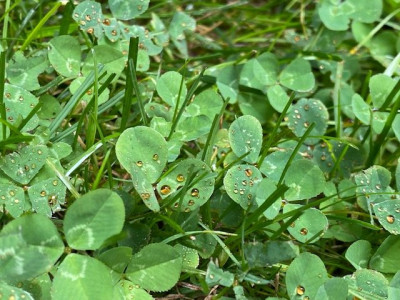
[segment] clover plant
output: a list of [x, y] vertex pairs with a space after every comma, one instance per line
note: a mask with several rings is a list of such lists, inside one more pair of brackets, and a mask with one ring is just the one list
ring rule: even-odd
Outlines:
[[6, 1], [0, 3], [2, 33], [0, 52], [0, 299], [269, 299], [363, 299], [400, 299], [400, 82], [399, 0], [241, 1], [225, 3], [214, 1], [86, 0], [82, 1]]

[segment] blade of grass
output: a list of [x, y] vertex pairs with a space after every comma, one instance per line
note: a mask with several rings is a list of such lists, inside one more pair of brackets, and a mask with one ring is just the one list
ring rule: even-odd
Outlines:
[[276, 123], [264, 147], [263, 148], [262, 153], [258, 162], [258, 166], [261, 166], [264, 160], [267, 155], [269, 150], [273, 143], [280, 127], [283, 120], [286, 115], [286, 114], [294, 99], [295, 95], [292, 91], [292, 93], [288, 101], [285, 106]]
[[342, 131], [341, 112], [340, 93], [342, 76], [344, 68], [344, 61], [342, 61], [337, 63], [337, 67], [335, 77], [335, 82], [333, 91], [333, 95], [334, 115], [336, 134], [336, 135], [339, 139], [342, 135]]
[[23, 128], [31, 119], [40, 109], [42, 107], [42, 103], [40, 101], [30, 112], [27, 117], [23, 119], [23, 120], [18, 127], [18, 130], [22, 130]]
[[[78, 102], [82, 97], [91, 87], [94, 83], [95, 76], [93, 71], [91, 71], [91, 72], [87, 77], [82, 84], [68, 102], [63, 108], [62, 110], [56, 117], [50, 125], [49, 128], [50, 133], [50, 137], [53, 137], [54, 134], [63, 121], [76, 105]], [[104, 68], [104, 66], [100, 66], [98, 69], [99, 74]]]
[[169, 140], [174, 132], [177, 125], [187, 105], [192, 97], [200, 82], [202, 77], [205, 70], [204, 68], [195, 80], [189, 90], [184, 101], [184, 102], [181, 107], [174, 122], [172, 124], [170, 132], [168, 138], [167, 136], [167, 140]]
[[[6, 56], [5, 52], [1, 52], [0, 55], [0, 117], [4, 120], [6, 120], [6, 113], [4, 100], [4, 96], [5, 76], [5, 64]], [[6, 135], [6, 128], [4, 124], [2, 122], [2, 138], [5, 139]]]
[[300, 139], [298, 143], [292, 153], [282, 172], [282, 173], [278, 182], [278, 186], [282, 185], [282, 183], [289, 168], [298, 151], [307, 137], [308, 137], [315, 125], [314, 121], [307, 129], [306, 131]]
[[133, 82], [133, 86], [137, 100], [143, 124], [143, 125], [147, 126], [148, 124], [148, 122], [146, 114], [144, 107], [143, 99], [142, 99], [140, 91], [136, 74], [136, 68], [134, 64], [132, 59], [129, 59], [128, 63], [130, 67], [131, 79], [132, 77]]
[[366, 164], [367, 167], [371, 166], [374, 164], [375, 160], [378, 155], [380, 149], [384, 150], [383, 149], [384, 144], [386, 143], [386, 139], [389, 132], [391, 128], [393, 122], [400, 108], [400, 94], [399, 96], [395, 102], [385, 123], [384, 127], [382, 131], [378, 136], [375, 142], [371, 144], [372, 146]]
[[36, 26], [31, 32], [28, 36], [23, 44], [20, 49], [20, 51], [24, 51], [29, 45], [32, 41], [32, 40], [36, 38], [37, 35], [43, 26], [48, 20], [58, 9], [62, 4], [62, 2], [56, 2], [54, 5], [47, 13], [39, 22]]

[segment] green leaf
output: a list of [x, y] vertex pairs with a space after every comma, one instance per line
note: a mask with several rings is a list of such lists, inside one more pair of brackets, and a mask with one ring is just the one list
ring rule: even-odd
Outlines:
[[270, 105], [268, 101], [266, 101], [265, 96], [258, 95], [253, 93], [245, 93], [241, 92], [238, 96], [239, 107], [243, 115], [250, 115], [258, 119], [260, 123], [264, 124], [269, 121], [272, 116], [273, 112]]
[[[400, 199], [391, 199], [393, 200], [388, 200], [378, 203], [373, 206], [374, 211], [381, 225], [388, 231], [392, 234], [396, 235], [400, 234]], [[381, 195], [384, 197], [387, 195]]]
[[250, 268], [264, 268], [279, 263], [290, 260], [294, 258], [299, 255], [299, 247], [290, 241], [269, 241], [265, 243], [253, 242], [244, 244], [244, 254], [248, 263]]
[[0, 204], [5, 205], [7, 211], [15, 218], [19, 217], [29, 206], [25, 199], [24, 191], [22, 188], [9, 183], [7, 184], [0, 184]]
[[312, 162], [308, 160], [294, 160], [290, 166], [286, 174], [284, 181], [286, 185], [290, 188], [285, 195], [287, 200], [291, 201], [295, 200], [299, 200], [308, 199], [316, 196], [323, 192], [325, 185], [325, 177], [323, 173], [317, 165]]
[[[370, 92], [372, 99], [373, 104], [375, 108], [380, 108], [385, 102], [387, 98], [396, 84], [396, 80], [393, 79], [386, 75], [382, 74], [378, 74], [371, 77], [369, 83]], [[396, 97], [392, 98], [396, 99]]]
[[370, 106], [366, 103], [364, 101], [360, 95], [358, 94], [354, 94], [352, 98], [352, 109], [355, 115], [363, 124], [368, 125], [370, 124], [371, 120], [371, 111]]
[[114, 271], [120, 274], [124, 273], [125, 270], [132, 258], [132, 248], [128, 247], [122, 247], [115, 247], [108, 250], [100, 254], [97, 258], [107, 266]]
[[[263, 204], [268, 197], [277, 189], [276, 183], [272, 180], [269, 178], [263, 178], [261, 182], [259, 183], [256, 194], [256, 201], [259, 207]], [[271, 220], [275, 218], [278, 214], [282, 204], [282, 199], [280, 198], [270, 205], [263, 213], [266, 218]]]
[[180, 244], [176, 244], [174, 247], [180, 254], [182, 258], [182, 268], [197, 268], [199, 264], [199, 256], [197, 250], [184, 246]]
[[273, 53], [263, 53], [261, 55], [246, 62], [241, 71], [240, 76], [240, 84], [251, 88], [258, 89], [265, 92], [268, 86], [276, 84], [277, 80], [277, 75], [279, 68], [278, 61]]
[[186, 111], [192, 117], [196, 116], [203, 115], [207, 116], [210, 121], [212, 122], [214, 115], [218, 114], [221, 109], [223, 102], [221, 96], [215, 91], [211, 89], [206, 89], [208, 90], [203, 91], [199, 94], [195, 96], [193, 100], [187, 108]]
[[387, 299], [388, 293], [388, 280], [380, 273], [376, 271], [367, 269], [361, 269], [350, 275], [345, 276], [344, 278], [347, 282], [349, 287], [349, 293], [361, 299], [374, 300], [382, 300]]
[[350, 23], [348, 12], [346, 8], [346, 4], [339, 0], [322, 0], [319, 2], [318, 13], [320, 18], [323, 23], [328, 29], [336, 31], [343, 31], [348, 29], [349, 21]]
[[28, 145], [20, 150], [19, 152], [14, 152], [7, 155], [1, 158], [0, 163], [0, 169], [12, 179], [16, 182], [23, 184], [28, 184], [33, 178], [38, 173], [45, 163], [46, 159], [48, 155], [48, 150], [46, 146], [40, 145], [34, 146]]
[[40, 86], [38, 81], [38, 77], [48, 66], [48, 62], [45, 55], [37, 56], [27, 58], [19, 51], [14, 54], [13, 58], [9, 62], [6, 70], [7, 74], [7, 79], [11, 84], [16, 85], [29, 91], [38, 89]]
[[44, 181], [41, 181], [31, 186], [28, 190], [28, 194], [34, 210], [39, 213], [51, 217], [54, 212], [62, 210], [60, 204], [64, 204], [65, 202], [66, 187], [59, 179], [55, 178], [50, 178]]
[[338, 278], [332, 277], [334, 278], [330, 278], [322, 285], [321, 285], [316, 294], [315, 299], [322, 300], [327, 300], [346, 299], [346, 298], [348, 294], [348, 285], [346, 281], [342, 278]]
[[111, 11], [114, 17], [121, 20], [130, 20], [144, 13], [148, 8], [150, 0], [109, 0], [108, 3]]
[[[182, 80], [182, 75], [177, 72], [173, 71], [169, 71], [160, 76], [157, 82], [156, 88], [159, 95], [166, 103], [173, 107], [175, 107], [177, 104], [179, 92]], [[182, 88], [179, 100], [179, 108], [182, 105], [186, 96], [187, 92], [185, 81], [183, 81]]]
[[134, 256], [126, 271], [127, 278], [140, 287], [147, 290], [160, 292], [169, 290], [178, 282], [182, 266], [182, 258], [178, 251], [169, 245], [158, 243], [154, 243], [144, 247], [139, 253]]
[[188, 57], [188, 53], [187, 44], [185, 38], [185, 31], [194, 31], [196, 27], [196, 20], [184, 12], [179, 11], [174, 14], [169, 27], [168, 31], [170, 35], [172, 41], [179, 51], [184, 57]]
[[383, 0], [371, 0], [367, 1], [359, 0], [347, 0], [345, 3], [346, 6], [349, 7], [349, 17], [355, 21], [366, 23], [372, 23], [379, 20], [383, 7]]
[[284, 109], [286, 105], [289, 100], [289, 97], [282, 86], [277, 84], [272, 86], [268, 88], [267, 92], [267, 96], [269, 101], [271, 105], [277, 112], [281, 113]]
[[125, 58], [123, 54], [118, 50], [110, 46], [106, 45], [98, 45], [93, 47], [91, 51], [87, 55], [84, 65], [82, 68], [82, 73], [87, 76], [92, 70], [93, 72], [95, 68], [94, 61], [94, 56], [95, 56], [97, 64], [103, 64], [105, 67], [105, 69], [109, 74], [114, 73], [118, 75], [122, 72], [125, 67]]
[[64, 245], [60, 237], [54, 224], [46, 217], [35, 214], [23, 216], [10, 222], [4, 227], [0, 233], [0, 260], [1, 269], [0, 270], [0, 279], [6, 282], [13, 282], [30, 279], [47, 272], [59, 258], [62, 254], [64, 250]]
[[[387, 193], [393, 192], [392, 191], [389, 185], [391, 180], [391, 174], [388, 170], [383, 167], [379, 166], [373, 166], [364, 171], [357, 173], [354, 177], [357, 187], [356, 191], [358, 196], [358, 202], [362, 208], [369, 211], [368, 207], [370, 203], [376, 204], [386, 200], [388, 196]], [[379, 212], [378, 207], [377, 207], [375, 212]]]
[[81, 30], [86, 31], [94, 34], [98, 39], [103, 35], [103, 31], [102, 24], [104, 18], [102, 13], [101, 4], [97, 2], [89, 0], [85, 0], [77, 5], [74, 10], [72, 16], [75, 21], [80, 25]]
[[49, 43], [50, 48], [48, 52], [48, 57], [51, 64], [58, 73], [66, 77], [77, 77], [80, 71], [81, 55], [81, 50], [79, 42], [76, 38], [68, 35], [61, 35], [63, 36], [58, 36], [50, 40]]
[[234, 274], [231, 273], [227, 271], [224, 271], [216, 266], [212, 261], [210, 261], [207, 267], [207, 273], [205, 277], [205, 278], [207, 285], [211, 287], [216, 285], [220, 285], [228, 287], [232, 286], [234, 281]]
[[[303, 243], [312, 243], [318, 241], [323, 234], [327, 231], [328, 227], [328, 220], [326, 216], [319, 210], [314, 208], [310, 208], [303, 211], [301, 215], [287, 228], [288, 232], [297, 240]], [[301, 205], [295, 204], [286, 204], [283, 209], [283, 213], [286, 213], [294, 209], [301, 207]]]
[[65, 300], [76, 299], [88, 300], [93, 299], [113, 299], [113, 284], [110, 271], [104, 264], [93, 258], [73, 253], [68, 255], [59, 266], [54, 278], [51, 293], [53, 299]]
[[313, 254], [305, 252], [293, 260], [288, 269], [286, 273], [286, 284], [289, 297], [292, 299], [303, 297], [302, 300], [307, 296], [311, 299], [318, 299], [315, 296], [317, 292], [319, 287], [327, 281], [328, 275], [324, 265], [321, 259], [317, 256]]
[[223, 181], [226, 192], [232, 200], [239, 204], [243, 209], [247, 209], [251, 205], [254, 203], [256, 195], [257, 188], [262, 179], [262, 175], [258, 169], [251, 165], [237, 165], [229, 169], [225, 176]]
[[387, 273], [396, 273], [400, 268], [400, 262], [398, 258], [398, 254], [400, 250], [400, 237], [389, 235], [383, 242], [379, 247], [371, 258], [370, 263], [370, 268], [371, 268], [380, 272]]
[[94, 250], [99, 249], [104, 242], [113, 235], [120, 233], [123, 227], [125, 216], [124, 205], [122, 199], [113, 191], [105, 189], [97, 189], [86, 194], [74, 202], [67, 210], [64, 221], [64, 231], [68, 244], [73, 248], [79, 250]]
[[252, 163], [256, 162], [260, 153], [262, 145], [262, 128], [260, 122], [256, 118], [252, 116], [246, 115], [247, 116], [242, 116], [235, 120], [231, 125], [229, 129], [229, 137], [231, 144], [231, 148], [235, 155], [239, 157], [249, 152], [250, 153], [243, 158], [244, 162]]
[[347, 250], [345, 254], [346, 259], [352, 264], [354, 268], [358, 269], [367, 268], [369, 260], [370, 260], [372, 248], [370, 242], [366, 240], [360, 240], [351, 244], [349, 248]]
[[[156, 131], [154, 129], [143, 126], [137, 126], [137, 127], [126, 129], [120, 136], [116, 145], [116, 154], [120, 163], [132, 176], [133, 180], [140, 180], [140, 175], [144, 175], [152, 184], [159, 178], [167, 162], [167, 144], [164, 138]], [[138, 168], [141, 172], [139, 175], [135, 175], [134, 167]]]
[[[325, 106], [320, 100], [315, 99], [311, 99], [301, 98], [296, 104], [292, 105], [288, 112], [289, 122], [288, 126], [294, 133], [298, 137], [302, 137], [312, 123], [316, 123], [310, 134], [312, 136], [323, 136], [325, 133], [328, 125], [327, 124], [329, 117], [328, 111]], [[307, 144], [313, 144], [318, 143], [319, 139], [308, 138], [306, 141]]]
[[280, 74], [279, 79], [280, 83], [284, 86], [292, 90], [299, 92], [307, 92], [311, 91], [314, 87], [315, 83], [315, 79], [313, 74], [311, 70], [311, 67], [309, 62], [302, 58], [297, 58], [289, 63], [283, 70]]
[[[122, 280], [116, 285], [115, 285], [114, 289], [117, 289], [117, 294], [121, 295], [122, 299], [131, 299], [150, 300], [154, 299], [153, 297], [144, 290], [135, 286], [133, 283], [127, 280]], [[115, 300], [115, 297], [111, 298]]]
[[196, 179], [201, 175], [201, 180], [200, 180], [187, 190], [183, 197], [178, 199], [173, 205], [174, 207], [186, 212], [193, 211], [208, 201], [214, 190], [215, 176], [211, 173], [211, 169], [207, 165], [207, 164], [197, 159], [185, 159], [180, 162], [169, 171], [165, 177], [163, 177], [157, 185], [157, 189], [162, 198], [165, 198], [183, 188], [191, 174], [197, 174], [193, 181], [197, 181]]
[[[13, 85], [5, 83], [4, 92], [4, 102], [6, 110], [7, 121], [13, 125], [17, 126], [21, 123], [22, 119], [27, 117], [35, 106], [38, 104], [38, 99], [32, 94], [26, 90], [18, 86]], [[26, 131], [34, 129], [38, 124], [38, 118], [35, 114], [28, 123], [24, 126], [24, 130]]]
[[229, 65], [218, 72], [216, 80], [216, 84], [222, 95], [225, 99], [229, 99], [229, 103], [235, 103], [237, 100], [239, 85], [239, 80], [238, 75], [241, 67], [234, 65]]
[[34, 299], [31, 294], [24, 290], [14, 286], [6, 284], [5, 282], [0, 281], [0, 289], [2, 298], [7, 299], [19, 299], [30, 300], [34, 300]]

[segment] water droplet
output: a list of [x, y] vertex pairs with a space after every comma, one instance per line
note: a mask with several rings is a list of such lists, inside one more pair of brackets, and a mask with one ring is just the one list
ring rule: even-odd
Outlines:
[[86, 24], [87, 23], [83, 20], [81, 20], [80, 23], [82, 26], [85, 26]]
[[328, 145], [324, 142], [320, 144], [321, 148], [324, 148]]
[[114, 37], [115, 36], [117, 35], [117, 31], [116, 30], [112, 30], [111, 33]]
[[195, 201], [193, 200], [189, 200], [188, 203], [189, 206], [191, 206], [195, 204]]
[[174, 204], [174, 208], [178, 208], [179, 204], [179, 202], [175, 202]]
[[386, 219], [389, 224], [393, 224], [395, 221], [395, 217], [392, 215], [388, 215], [386, 218]]
[[297, 119], [301, 119], [301, 115], [299, 114], [297, 114], [296, 117]]
[[30, 171], [28, 170], [30, 169], [28, 165], [25, 165], [24, 168], [26, 171]]
[[396, 213], [400, 213], [400, 208], [397, 208], [395, 209]]
[[303, 299], [304, 300], [308, 300], [311, 299], [307, 296], [304, 296]]
[[7, 199], [6, 198], [3, 194], [0, 198], [3, 200]]
[[247, 197], [250, 201], [252, 198], [252, 194], [248, 194]]
[[190, 213], [190, 208], [185, 208], [184, 212], [188, 213], [189, 211]]
[[240, 189], [239, 192], [239, 194], [243, 195], [244, 193], [244, 189]]
[[247, 185], [247, 181], [245, 180], [243, 180], [242, 183], [242, 185], [246, 186]]
[[163, 185], [160, 190], [160, 192], [164, 195], [166, 195], [170, 193], [171, 191], [171, 190], [170, 186], [166, 185]]
[[16, 199], [13, 201], [17, 204], [20, 202], [18, 201], [20, 200]]
[[5, 94], [6, 98], [11, 98], [11, 94], [9, 93], [7, 93]]
[[150, 198], [150, 194], [148, 193], [142, 193], [141, 196], [143, 200], [148, 200]]
[[308, 233], [308, 232], [307, 228], [303, 228], [300, 230], [300, 234], [303, 235], [307, 235]]
[[23, 96], [20, 96], [19, 98], [19, 102], [20, 100], [21, 102], [24, 100]]
[[295, 222], [292, 222], [290, 225], [290, 227], [294, 228], [295, 226]]
[[58, 198], [54, 195], [52, 195], [48, 197], [48, 203], [51, 205], [55, 205], [56, 203], [56, 199]]
[[299, 110], [295, 109], [294, 111], [297, 115], [299, 112]]
[[234, 189], [233, 192], [233, 193], [237, 194], [238, 193], [238, 189]]
[[308, 104], [307, 104], [303, 106], [303, 109], [306, 111], [310, 110], [308, 109], [310, 108]]
[[157, 161], [159, 157], [158, 154], [154, 154], [152, 158], [153, 158], [154, 161]]
[[136, 164], [138, 167], [142, 167], [143, 166], [143, 162], [141, 161], [137, 161]]
[[85, 17], [86, 21], [91, 21], [91, 16], [90, 15], [86, 15]]
[[103, 20], [103, 24], [107, 26], [109, 26], [111, 23], [109, 19], [107, 18]]
[[15, 196], [15, 192], [12, 190], [9, 191], [10, 196]]
[[40, 194], [42, 197], [46, 196], [47, 192], [46, 194], [46, 191], [42, 190], [40, 193]]
[[[87, 33], [92, 34], [93, 34], [94, 30], [93, 28], [88, 28], [87, 31]], [[88, 94], [90, 95], [92, 93], [90, 89], [87, 93]]]
[[178, 174], [176, 178], [177, 181], [179, 182], [183, 182], [185, 179], [183, 175], [182, 174]]
[[41, 152], [43, 151], [39, 150], [36, 152], [40, 155], [43, 153]]
[[319, 158], [323, 161], [327, 160], [326, 159], [326, 156], [325, 155], [321, 155], [321, 158]]
[[199, 190], [197, 188], [193, 188], [191, 191], [191, 196], [196, 197], [200, 196], [199, 195]]
[[58, 180], [53, 180], [52, 184], [55, 186], [59, 185], [58, 184]]
[[142, 6], [140, 5], [137, 6], [138, 11], [141, 11], [142, 10]]
[[382, 189], [381, 188], [381, 185], [379, 184], [378, 184], [374, 187], [378, 190]]
[[297, 285], [296, 291], [297, 295], [301, 295], [300, 296], [304, 294], [305, 290], [305, 289], [304, 287], [299, 285], [298, 287]]
[[34, 164], [31, 164], [31, 168], [34, 169], [36, 168], [36, 164], [32, 163]]
[[305, 121], [307, 122], [303, 122], [305, 123], [303, 124], [305, 128], [308, 128], [310, 124], [308, 123], [310, 122]]
[[252, 170], [250, 169], [245, 169], [245, 173], [247, 177], [250, 177], [252, 174]]

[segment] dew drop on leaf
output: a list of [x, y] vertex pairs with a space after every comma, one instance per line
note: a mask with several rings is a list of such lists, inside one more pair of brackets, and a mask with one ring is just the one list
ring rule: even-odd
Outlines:
[[395, 217], [392, 215], [388, 215], [386, 218], [386, 219], [389, 224], [393, 224], [395, 221]]
[[42, 190], [40, 193], [40, 194], [42, 197], [46, 196], [46, 191]]
[[246, 176], [250, 177], [252, 174], [252, 170], [250, 169], [245, 169], [245, 172]]
[[191, 191], [191, 196], [196, 197], [200, 196], [199, 195], [199, 190], [197, 188], [193, 188]]
[[142, 167], [143, 166], [143, 162], [141, 161], [137, 161], [136, 164], [138, 167]]
[[163, 185], [160, 190], [163, 195], [165, 195], [169, 194], [171, 190], [170, 186], [166, 185]]
[[307, 235], [308, 231], [307, 228], [302, 228], [300, 231], [301, 234], [303, 235]]
[[296, 291], [297, 295], [301, 295], [300, 296], [304, 294], [305, 290], [305, 289], [304, 287], [299, 285], [298, 287], [297, 285]]
[[183, 175], [182, 174], [178, 174], [176, 178], [177, 181], [179, 182], [183, 182], [185, 179]]
[[156, 161], [157, 161], [159, 157], [158, 154], [154, 154], [153, 156], [153, 160]]
[[148, 193], [142, 193], [141, 196], [143, 200], [148, 200], [150, 198], [150, 194]]

